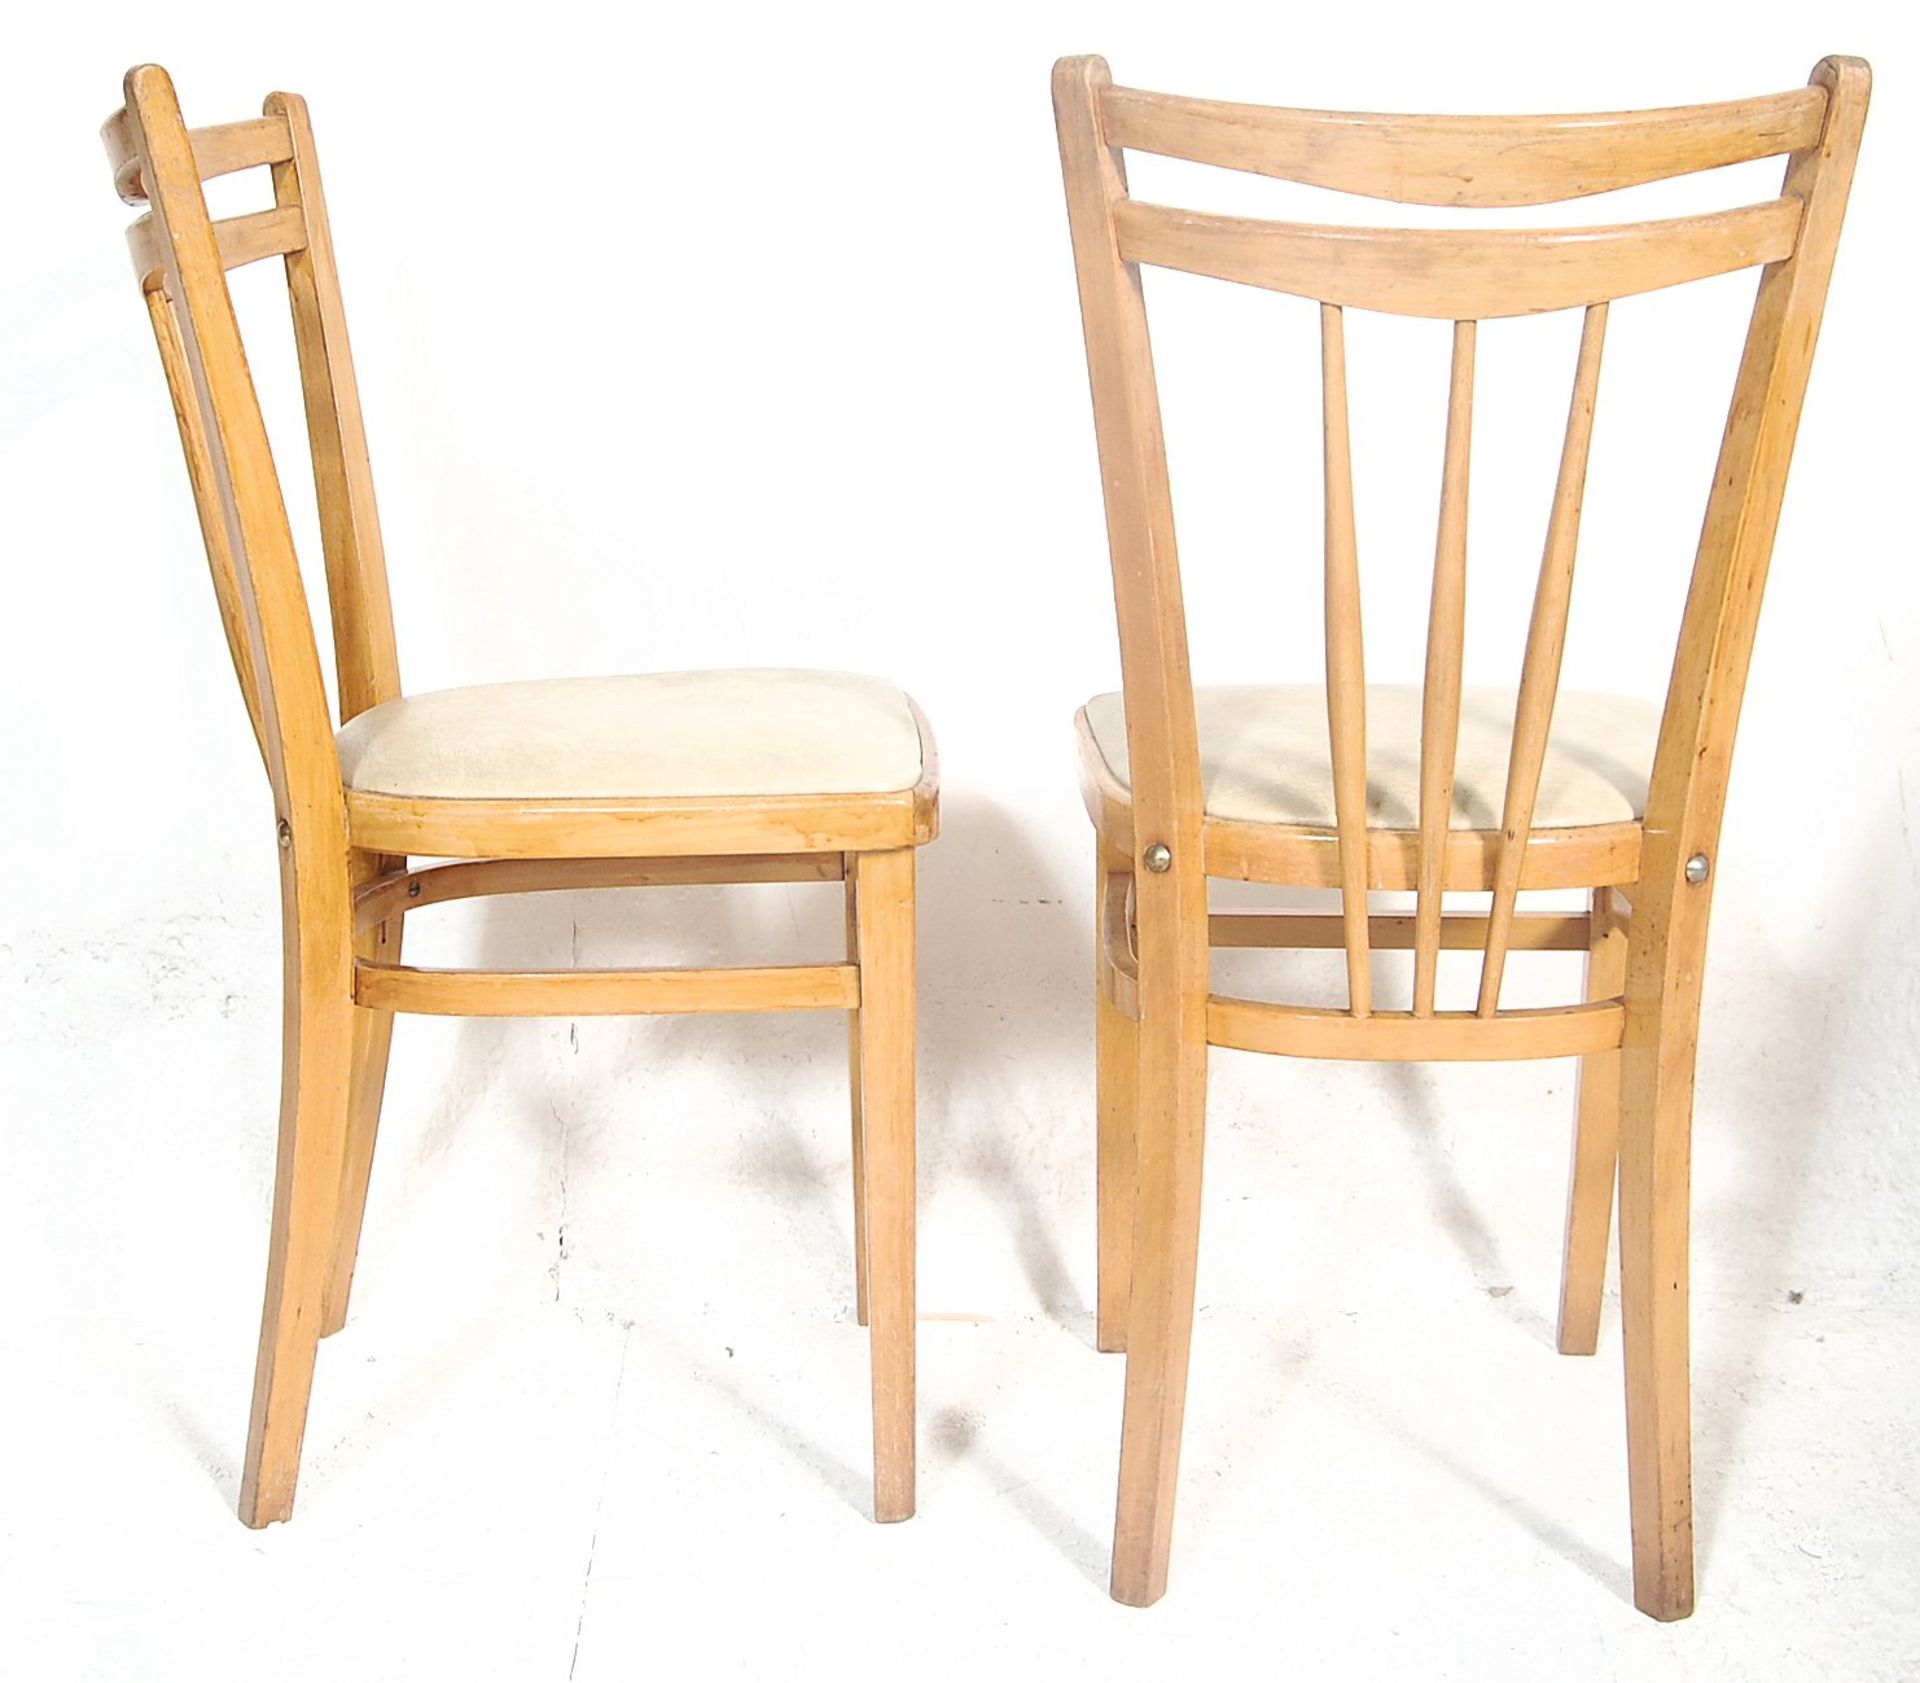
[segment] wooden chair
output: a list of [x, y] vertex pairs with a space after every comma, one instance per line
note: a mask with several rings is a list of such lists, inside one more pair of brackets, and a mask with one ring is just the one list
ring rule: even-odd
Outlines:
[[[937, 829], [937, 773], [932, 737], [913, 702], [882, 681], [824, 672], [709, 672], [512, 684], [403, 696], [361, 412], [308, 114], [300, 97], [273, 93], [258, 118], [188, 131], [166, 72], [136, 67], [104, 135], [121, 197], [150, 206], [128, 236], [171, 392], [228, 643], [273, 789], [285, 940], [284, 1073], [266, 1297], [239, 1509], [249, 1526], [290, 1516], [318, 1340], [345, 1320], [395, 1012], [515, 1016], [821, 1009], [847, 1011], [851, 1022], [857, 1307], [871, 1328], [876, 1520], [903, 1520], [914, 1511], [915, 852]], [[844, 882], [847, 955], [825, 963], [759, 968], [489, 972], [422, 969], [398, 962], [405, 915], [435, 902], [548, 888], [766, 882]], [[285, 260], [320, 518], [343, 725], [336, 736], [282, 496], [224, 272], [272, 256]], [[273, 207], [211, 221], [201, 181], [256, 166], [271, 167]], [[459, 861], [410, 870], [409, 855]]]
[[[1053, 89], [1089, 365], [1121, 641], [1124, 695], [1096, 698], [1078, 717], [1084, 790], [1098, 842], [1099, 1344], [1128, 1354], [1112, 1594], [1145, 1605], [1165, 1591], [1193, 1312], [1208, 1047], [1378, 1060], [1582, 1058], [1558, 1345], [1569, 1354], [1594, 1350], [1617, 1159], [1635, 1602], [1656, 1619], [1682, 1618], [1693, 1607], [1687, 1301], [1689, 1139], [1695, 1043], [1712, 874], [1739, 706], [1791, 450], [1868, 99], [1869, 68], [1856, 58], [1824, 59], [1805, 90], [1715, 106], [1579, 117], [1401, 117], [1274, 109], [1179, 98], [1117, 86], [1097, 56], [1058, 63]], [[1144, 264], [1236, 281], [1318, 302], [1323, 367], [1326, 687], [1197, 691], [1192, 685], [1161, 423], [1139, 270]], [[1600, 356], [1611, 299], [1763, 265], [1662, 713], [1602, 697], [1556, 696]], [[1452, 369], [1424, 681], [1418, 692], [1369, 688], [1364, 677], [1343, 348], [1348, 307], [1452, 321]], [[1461, 692], [1467, 473], [1477, 322], [1575, 306], [1585, 312], [1561, 463], [1517, 695]], [[1540, 205], [1753, 159], [1789, 157], [1780, 196], [1742, 209], [1599, 229], [1418, 231], [1297, 225], [1178, 210], [1130, 198], [1122, 154], [1131, 149], [1409, 204], [1478, 208]], [[1348, 1008], [1310, 1009], [1212, 993], [1210, 945], [1345, 949]], [[1586, 951], [1585, 1000], [1548, 1009], [1501, 1009], [1502, 970], [1512, 949]], [[1341, 916], [1208, 915], [1208, 877], [1340, 890]], [[1435, 1009], [1437, 952], [1466, 946], [1483, 952], [1475, 1009]], [[1411, 1009], [1375, 1005], [1369, 952], [1412, 947]], [[1519, 889], [1591, 890], [1590, 915], [1516, 913]], [[1368, 890], [1414, 891], [1413, 917], [1370, 916]], [[1486, 915], [1443, 915], [1443, 894], [1491, 891]]]

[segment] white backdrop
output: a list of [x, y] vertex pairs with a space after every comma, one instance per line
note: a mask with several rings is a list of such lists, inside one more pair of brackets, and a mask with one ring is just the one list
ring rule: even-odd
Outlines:
[[[1092, 1293], [1089, 835], [1074, 787], [1070, 713], [1118, 678], [1091, 424], [1046, 85], [1055, 55], [1100, 49], [1125, 83], [1274, 103], [1416, 110], [1612, 109], [1738, 96], [1797, 84], [1823, 51], [1866, 54], [1880, 77], [1768, 589], [1721, 854], [1702, 1046], [1698, 1273], [1703, 1302], [1773, 1305], [1787, 1292], [1909, 1318], [1920, 1295], [1915, 806], [1920, 797], [1912, 426], [1912, 29], [1901, 8], [1841, 1], [1821, 7], [1428, 8], [1052, 6], [416, 13], [399, 6], [40, 9], [3, 72], [10, 236], [0, 248], [0, 523], [9, 562], [0, 717], [12, 789], [0, 835], [1, 1262], [13, 1317], [60, 1360], [102, 1340], [166, 1353], [192, 1334], [245, 1385], [271, 1167], [277, 1019], [272, 811], [222, 645], [171, 419], [95, 130], [139, 59], [171, 67], [190, 123], [232, 119], [281, 86], [308, 95], [320, 141], [381, 503], [406, 686], [708, 665], [809, 664], [886, 673], [922, 701], [941, 741], [945, 833], [923, 859], [923, 1309], [1083, 1319]], [[837, 1020], [400, 1026], [365, 1248], [360, 1312], [476, 1317], [558, 1296], [594, 1315], [731, 1306], [767, 1290], [760, 1245], [799, 1249], [791, 1299], [849, 1290]], [[1519, 1272], [1550, 1309], [1569, 1072], [1380, 1073], [1219, 1058], [1206, 1278], [1228, 1293], [1371, 1221], [1372, 1176], [1441, 1164], [1421, 1203], [1483, 1288]], [[1306, 303], [1167, 277], [1152, 290], [1199, 675], [1219, 682], [1317, 677], [1319, 513], [1314, 315]], [[1737, 276], [1613, 311], [1566, 682], [1659, 695], [1753, 281]], [[1418, 676], [1445, 396], [1445, 327], [1367, 319], [1351, 330], [1370, 676]], [[1578, 327], [1557, 317], [1483, 331], [1473, 507], [1470, 679], [1508, 682], [1517, 667]], [[827, 950], [839, 915], [830, 890], [521, 901], [416, 919], [414, 954], [548, 963], [796, 957]], [[284, 309], [266, 264], [235, 279], [316, 592], [320, 581]], [[1139, 190], [1367, 221], [1393, 214], [1141, 160]], [[1263, 1151], [1310, 1175], [1283, 1224], [1229, 1212]], [[246, 1399], [241, 1388], [181, 1428], [193, 1453], [229, 1481]], [[1648, 192], [1649, 212], [1768, 196], [1770, 166]], [[1477, 1209], [1518, 1187], [1532, 1224], [1494, 1238]], [[1516, 966], [1520, 986], [1568, 987], [1573, 969], [1549, 957]], [[1331, 981], [1312, 964], [1263, 972], [1275, 984]]]

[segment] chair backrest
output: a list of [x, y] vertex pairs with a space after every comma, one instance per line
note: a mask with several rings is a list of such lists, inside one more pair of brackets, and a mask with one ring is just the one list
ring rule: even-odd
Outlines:
[[[339, 769], [318, 650], [279, 482], [226, 279], [227, 270], [265, 258], [284, 258], [316, 490], [334, 639], [341, 721], [400, 692], [380, 529], [325, 207], [305, 101], [272, 93], [258, 118], [188, 131], [167, 72], [149, 64], [127, 74], [124, 105], [102, 130], [121, 198], [149, 208], [129, 229], [129, 243], [166, 372], [229, 649], [273, 785], [284, 840], [320, 856], [343, 836]], [[273, 208], [215, 221], [208, 212], [204, 180], [257, 167], [271, 168]]]
[[[1868, 99], [1869, 69], [1857, 58], [1823, 59], [1805, 89], [1753, 100], [1650, 112], [1554, 117], [1420, 117], [1273, 109], [1173, 97], [1114, 86], [1104, 60], [1082, 56], [1055, 66], [1054, 99], [1086, 338], [1118, 613], [1137, 842], [1169, 846], [1176, 871], [1202, 871], [1200, 772], [1179, 565], [1140, 265], [1165, 267], [1291, 294], [1319, 302], [1324, 424], [1326, 678], [1350, 1012], [1371, 1013], [1364, 665], [1348, 427], [1343, 311], [1349, 307], [1452, 321], [1452, 368], [1422, 709], [1417, 850], [1414, 1015], [1432, 1014], [1444, 888], [1469, 886], [1447, 867], [1463, 661], [1467, 471], [1478, 321], [1579, 306], [1586, 314], [1517, 702], [1502, 822], [1482, 889], [1492, 889], [1477, 1012], [1495, 1015], [1557, 690], [1602, 346], [1610, 300], [1756, 265], [1763, 268], [1692, 575], [1645, 814], [1640, 880], [1667, 882], [1717, 839], [1734, 731], [1786, 473]], [[1578, 229], [1387, 229], [1290, 224], [1179, 210], [1130, 198], [1122, 154], [1129, 148], [1400, 203], [1477, 209], [1541, 205], [1780, 154], [1790, 157], [1780, 196], [1759, 204], [1662, 221]]]

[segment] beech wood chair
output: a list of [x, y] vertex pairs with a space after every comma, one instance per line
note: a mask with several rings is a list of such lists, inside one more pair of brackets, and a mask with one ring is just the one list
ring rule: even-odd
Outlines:
[[[1080, 56], [1055, 66], [1053, 91], [1089, 367], [1122, 652], [1123, 694], [1095, 698], [1077, 717], [1084, 795], [1097, 832], [1099, 1346], [1128, 1354], [1111, 1593], [1144, 1606], [1166, 1589], [1192, 1323], [1209, 1046], [1359, 1060], [1581, 1058], [1558, 1342], [1567, 1354], [1594, 1351], [1617, 1163], [1634, 1600], [1656, 1619], [1682, 1618], [1693, 1606], [1687, 1305], [1689, 1152], [1694, 1055], [1712, 874], [1737, 718], [1792, 445], [1869, 97], [1869, 67], [1857, 58], [1825, 58], [1804, 90], [1714, 106], [1570, 117], [1381, 116], [1222, 104], [1114, 86], [1103, 59]], [[1318, 303], [1323, 372], [1326, 685], [1225, 691], [1193, 687], [1141, 266], [1238, 281]], [[1617, 698], [1556, 695], [1603, 339], [1611, 300], [1752, 266], [1762, 269], [1662, 711]], [[1424, 681], [1417, 691], [1368, 686], [1364, 671], [1342, 335], [1349, 307], [1452, 322], [1452, 366]], [[1461, 689], [1469, 438], [1478, 322], [1570, 307], [1585, 310], [1561, 461], [1517, 694]], [[1130, 198], [1122, 154], [1131, 149], [1404, 203], [1473, 209], [1548, 204], [1728, 164], [1787, 155], [1779, 197], [1711, 214], [1582, 230], [1412, 230], [1298, 225], [1192, 212]], [[1212, 992], [1209, 947], [1344, 948], [1348, 1007], [1317, 1010]], [[1516, 948], [1587, 952], [1585, 999], [1556, 1008], [1501, 1009], [1504, 961]], [[1208, 915], [1208, 877], [1340, 890], [1341, 915]], [[1435, 1009], [1437, 954], [1460, 947], [1483, 953], [1474, 1010]], [[1413, 948], [1411, 1008], [1382, 1008], [1372, 995], [1370, 952]], [[1589, 890], [1586, 915], [1515, 912], [1520, 889]], [[1413, 891], [1413, 917], [1371, 916], [1368, 890]], [[1485, 915], [1446, 913], [1444, 894], [1491, 891]]]
[[[857, 1314], [871, 1328], [875, 1519], [897, 1521], [914, 1512], [915, 850], [937, 830], [937, 770], [932, 736], [914, 703], [886, 682], [843, 674], [771, 671], [687, 672], [403, 694], [362, 418], [308, 112], [298, 96], [272, 93], [257, 118], [188, 131], [166, 71], [138, 66], [103, 134], [122, 198], [149, 207], [128, 234], [168, 382], [229, 647], [272, 787], [281, 873], [285, 959], [283, 1088], [265, 1303], [239, 1511], [253, 1527], [290, 1517], [318, 1340], [345, 1320], [395, 1012], [492, 1016], [844, 1010], [851, 1024]], [[440, 901], [551, 888], [776, 882], [843, 882], [847, 954], [825, 963], [753, 968], [506, 972], [422, 969], [398, 962], [405, 916]], [[317, 494], [338, 679], [341, 727], [336, 735], [278, 478], [224, 272], [270, 257], [284, 258]], [[272, 208], [213, 221], [202, 180], [262, 166], [271, 168]], [[413, 870], [409, 856], [455, 861]]]

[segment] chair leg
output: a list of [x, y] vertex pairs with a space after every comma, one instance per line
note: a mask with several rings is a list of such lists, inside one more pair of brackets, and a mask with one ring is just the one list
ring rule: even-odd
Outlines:
[[1114, 1599], [1135, 1606], [1150, 1605], [1164, 1593], [1167, 1582], [1194, 1308], [1207, 1074], [1204, 882], [1195, 917], [1156, 953], [1142, 921], [1138, 1039], [1135, 1190], [1127, 1342], [1127, 1361], [1118, 1498], [1110, 1588]]
[[[1557, 1345], [1562, 1354], [1593, 1355], [1596, 1349], [1613, 1208], [1619, 1143], [1620, 1053], [1586, 1054], [1580, 1062], [1566, 1217]], [[1593, 891], [1585, 996], [1590, 1001], [1617, 998], [1626, 984], [1627, 931], [1615, 912], [1613, 888], [1604, 886]]]
[[1117, 887], [1109, 879], [1131, 872], [1130, 857], [1097, 838], [1094, 914], [1096, 1042], [1097, 1174], [1097, 1290], [1096, 1345], [1103, 1352], [1123, 1352], [1126, 1348], [1134, 1190], [1134, 1127], [1138, 1058], [1137, 1024], [1110, 1001], [1105, 983], [1106, 898]]
[[[858, 1325], [869, 1325], [865, 1174], [865, 1149], [861, 1091], [861, 1015], [858, 1007], [848, 1013], [856, 1311]], [[847, 961], [858, 964], [860, 954], [857, 910], [856, 855], [846, 855], [844, 891]]]
[[[393, 1026], [393, 1013], [354, 1010], [351, 1071], [340, 1205], [321, 1329], [323, 1338], [341, 1330], [347, 1317], [377, 1137]], [[356, 955], [377, 962], [397, 962], [400, 956], [403, 916], [396, 915], [356, 938]], [[405, 859], [359, 855], [356, 860], [355, 881], [405, 867]]]
[[1686, 1617], [1694, 1607], [1690, 1424], [1688, 1278], [1690, 1159], [1694, 1050], [1697, 1028], [1697, 956], [1690, 996], [1678, 1002], [1657, 992], [1663, 955], [1641, 953], [1643, 907], [1636, 898], [1629, 941], [1628, 1028], [1623, 1058], [1619, 1191], [1620, 1264], [1635, 1605], [1660, 1621]]
[[320, 931], [310, 935], [289, 926], [285, 982], [283, 1066], [278, 1155], [265, 1298], [239, 1507], [241, 1520], [254, 1528], [290, 1517], [317, 1351], [337, 1239], [356, 1032], [351, 994], [351, 944]]
[[874, 1451], [874, 1516], [880, 1522], [904, 1520], [914, 1513], [916, 1456], [915, 1403], [915, 1101], [916, 965], [915, 856], [912, 848], [855, 856], [855, 913], [860, 972], [859, 1089], [861, 1099], [865, 1237], [871, 1348]]
[[393, 1026], [392, 1013], [354, 1009], [352, 1051], [339, 1209], [320, 1334], [324, 1337], [340, 1331], [346, 1322], [370, 1178]]

